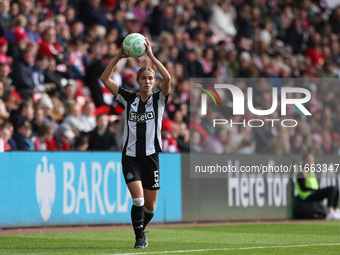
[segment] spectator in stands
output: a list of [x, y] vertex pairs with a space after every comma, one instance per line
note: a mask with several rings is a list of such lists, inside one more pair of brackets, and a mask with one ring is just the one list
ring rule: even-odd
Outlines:
[[287, 132], [283, 131], [282, 131], [276, 136], [275, 136], [269, 141], [268, 146], [268, 151], [273, 154], [281, 156], [286, 155], [286, 156], [290, 154], [290, 144], [289, 135]]
[[234, 23], [236, 17], [236, 13], [234, 8], [231, 4], [231, 0], [220, 0], [215, 4], [213, 5], [212, 10], [211, 16], [209, 22], [209, 28], [213, 31], [215, 39], [214, 40], [215, 43], [222, 40], [228, 42], [226, 43], [231, 44], [233, 39], [237, 32]]
[[14, 131], [16, 131], [18, 127], [23, 121], [24, 120], [28, 120], [29, 122], [33, 119], [34, 115], [34, 111], [33, 106], [31, 101], [25, 101], [20, 104], [18, 110], [14, 111], [12, 111], [10, 117], [10, 121], [13, 125], [14, 129]]
[[83, 23], [79, 20], [73, 20], [70, 24], [69, 22], [70, 30], [70, 31], [72, 39], [79, 39], [83, 40], [85, 28]]
[[225, 144], [226, 145], [228, 139], [229, 133], [226, 129], [222, 128], [217, 128], [214, 136], [211, 136], [207, 139], [202, 142], [201, 146], [204, 152], [211, 153], [213, 153], [222, 154], [226, 152]]
[[87, 151], [88, 145], [88, 141], [87, 137], [83, 135], [78, 135], [80, 136], [76, 137], [74, 144], [74, 150], [77, 151]]
[[54, 27], [48, 27], [42, 34], [42, 40], [39, 46], [38, 50], [37, 55], [49, 57], [53, 57], [56, 59], [57, 65], [61, 65], [64, 64], [65, 58], [65, 53], [63, 48], [57, 40], [56, 35], [56, 31]]
[[137, 76], [137, 72], [131, 69], [124, 72], [122, 79], [122, 87], [129, 91], [133, 92], [137, 90], [137, 91], [139, 90], [139, 86], [137, 82], [136, 83]]
[[0, 125], [4, 120], [8, 120], [10, 116], [10, 115], [7, 110], [5, 104], [2, 99], [4, 92], [4, 85], [2, 81], [0, 81]]
[[201, 152], [203, 151], [200, 145], [201, 143], [201, 136], [199, 132], [195, 130], [190, 130], [190, 151], [193, 152]]
[[45, 91], [45, 77], [44, 73], [47, 69], [49, 64], [48, 59], [46, 56], [37, 56], [35, 59], [35, 64], [33, 67], [33, 71], [32, 75], [35, 86], [36, 91], [42, 93]]
[[15, 58], [20, 55], [23, 49], [25, 48], [28, 41], [28, 36], [24, 29], [27, 23], [27, 19], [24, 15], [20, 14], [13, 20], [9, 30], [5, 33], [4, 37], [8, 42], [9, 43], [8, 48], [8, 54], [14, 58]]
[[290, 144], [291, 144], [290, 149], [290, 154], [295, 155], [303, 155], [305, 153], [304, 140], [303, 136], [301, 134], [297, 133], [292, 138]]
[[58, 127], [58, 125], [52, 117], [52, 112], [54, 108], [53, 102], [52, 101], [50, 97], [49, 97], [47, 93], [43, 94], [39, 100], [38, 105], [38, 107], [42, 109], [43, 111], [44, 117], [43, 122], [48, 124], [52, 126], [55, 129], [59, 128]]
[[36, 151], [46, 151], [47, 149], [47, 142], [51, 140], [53, 137], [54, 133], [54, 129], [51, 125], [47, 124], [43, 124], [39, 127], [38, 132], [38, 136], [33, 136], [31, 139], [32, 142]]
[[340, 21], [340, 6], [339, 6], [335, 8], [332, 13], [329, 19], [329, 22], [332, 28], [332, 31], [335, 33], [339, 33], [340, 31], [340, 29], [338, 25]]
[[[51, 117], [56, 123], [60, 123], [63, 121], [65, 114], [66, 111], [62, 102], [59, 97], [60, 94], [56, 91], [53, 89], [51, 90], [49, 90], [49, 95], [53, 105], [53, 108], [51, 113]], [[47, 83], [46, 86], [48, 85]]]
[[269, 148], [268, 150], [268, 145], [273, 136], [269, 127], [264, 126], [263, 128], [255, 128], [251, 131], [253, 131], [253, 136], [255, 140], [256, 146], [256, 152], [259, 153], [270, 153]]
[[147, 0], [137, 0], [133, 8], [133, 13], [138, 20], [139, 22], [139, 26], [142, 27], [143, 27], [146, 20], [147, 19], [149, 10], [148, 9], [148, 4], [149, 4]]
[[108, 116], [104, 114], [101, 114], [97, 116], [96, 121], [97, 126], [96, 127], [91, 133], [90, 131], [88, 151], [97, 151], [116, 150], [117, 148], [115, 134], [108, 130]]
[[76, 38], [71, 40], [68, 44], [69, 57], [68, 62], [71, 69], [70, 72], [70, 78], [75, 79], [82, 79], [85, 74], [85, 66], [83, 61], [85, 56], [84, 55], [84, 49], [83, 42], [79, 39]]
[[90, 66], [86, 69], [86, 74], [84, 78], [84, 81], [86, 85], [90, 90], [91, 92], [91, 96], [96, 107], [103, 105], [106, 105], [111, 106], [113, 101], [113, 99], [112, 95], [105, 87], [100, 81], [99, 78], [105, 68], [108, 64], [112, 58], [112, 56], [110, 55], [106, 55], [100, 60], [96, 60], [92, 62]]
[[124, 37], [128, 35], [128, 34], [140, 32], [139, 20], [138, 19], [134, 14], [133, 12], [129, 11], [125, 13], [123, 19], [123, 29], [122, 36]]
[[10, 75], [12, 79], [17, 92], [19, 93], [21, 97], [26, 98], [32, 98], [33, 94], [36, 90], [36, 87], [33, 78], [32, 74], [33, 72], [34, 54], [36, 54], [30, 49], [25, 49], [22, 54], [22, 56], [17, 59], [14, 60], [12, 68], [12, 71]]
[[33, 151], [34, 149], [33, 143], [30, 140], [31, 135], [32, 131], [31, 125], [29, 121], [27, 120], [22, 120], [20, 124], [19, 122], [17, 129], [14, 133], [13, 138], [16, 144], [17, 150], [22, 151]]
[[161, 132], [162, 142], [162, 151], [165, 152], [170, 152], [174, 153], [175, 152], [179, 152], [179, 150], [176, 139], [172, 136], [173, 126], [173, 124], [171, 120], [167, 118], [164, 118], [162, 122], [162, 128]]
[[84, 131], [84, 127], [83, 123], [81, 119], [81, 111], [80, 106], [74, 101], [72, 101], [68, 103], [67, 110], [68, 108], [67, 114], [64, 119], [63, 123], [67, 123], [68, 125], [72, 127], [72, 128], [78, 136], [79, 132], [80, 132]]
[[11, 18], [9, 13], [10, 9], [10, 1], [1, 1], [0, 4], [0, 36], [3, 36], [8, 29], [8, 28], [10, 24]]
[[197, 77], [204, 77], [204, 72], [201, 64], [197, 59], [197, 55], [194, 49], [192, 48], [187, 50], [186, 50], [184, 58], [183, 57], [180, 61], [183, 67], [184, 74], [186, 78]]
[[333, 154], [339, 156], [340, 156], [340, 135], [338, 133], [334, 132], [331, 135], [332, 140], [333, 144]]
[[9, 65], [6, 63], [0, 63], [0, 80], [3, 84], [4, 86], [4, 92], [8, 92], [12, 93], [11, 88], [13, 80], [9, 77], [10, 69]]
[[34, 117], [31, 122], [32, 126], [32, 136], [38, 136], [38, 132], [39, 128], [43, 123], [44, 125], [44, 112], [42, 108], [38, 107], [36, 107], [34, 111]]
[[1, 37], [0, 38], [0, 63], [10, 63], [11, 61], [9, 57], [7, 56], [8, 44], [7, 40], [5, 38]]
[[291, 25], [288, 29], [286, 35], [286, 41], [293, 47], [293, 51], [295, 54], [299, 53], [303, 53], [304, 49], [304, 34], [303, 25], [300, 19], [299, 18], [295, 18]]
[[64, 108], [67, 109], [69, 101], [70, 102], [72, 103], [72, 102], [76, 101], [76, 87], [74, 83], [69, 80], [67, 84], [62, 88], [60, 98], [63, 104], [64, 104]]
[[202, 58], [199, 60], [202, 66], [204, 74], [207, 77], [213, 70], [214, 65], [216, 65], [216, 63], [214, 61], [214, 49], [211, 47], [209, 47], [204, 49]]
[[15, 1], [11, 1], [10, 8], [10, 20], [13, 21], [20, 13], [20, 11], [18, 2]]
[[75, 137], [75, 133], [73, 132], [71, 127], [66, 123], [62, 123], [58, 128], [56, 132], [55, 139], [56, 144], [53, 144], [51, 145], [52, 147], [57, 146], [58, 150], [63, 151], [69, 151], [71, 150], [73, 141]]
[[207, 113], [202, 120], [202, 126], [210, 135], [214, 135], [215, 131], [215, 129], [213, 125], [214, 119], [218, 118], [217, 117], [217, 115], [216, 111], [211, 108], [208, 108]]
[[240, 150], [239, 148], [238, 153], [243, 154], [255, 154], [255, 150], [256, 146], [254, 141], [252, 140], [242, 140], [240, 146]]
[[0, 145], [4, 147], [0, 148], [0, 151], [9, 151], [17, 149], [15, 148], [17, 147], [13, 148], [11, 147], [11, 143], [9, 142], [12, 137], [13, 133], [13, 125], [9, 122], [2, 122], [4, 123], [0, 124], [0, 138], [2, 141], [2, 145]]
[[11, 93], [10, 92], [6, 92], [3, 97], [3, 101], [5, 105], [7, 111], [11, 114], [13, 112], [18, 110], [20, 101]]
[[95, 24], [99, 24], [103, 26], [107, 29], [109, 28], [110, 24], [106, 17], [106, 15], [102, 7], [101, 6], [101, 1], [99, 0], [81, 0], [79, 4], [79, 16], [80, 20], [84, 23], [86, 28], [88, 28], [92, 25]]
[[56, 69], [56, 61], [54, 57], [49, 57], [48, 60], [48, 65], [47, 70], [46, 68], [44, 72], [45, 82], [46, 84], [50, 84], [51, 88], [55, 89], [56, 91], [60, 92], [65, 85], [66, 87], [67, 81], [66, 77], [68, 77], [68, 75], [64, 75], [64, 73], [58, 72]]
[[26, 28], [25, 26], [25, 31], [28, 35], [29, 41], [36, 42], [39, 44], [41, 40], [41, 36], [40, 35], [37, 31], [37, 18], [33, 15], [28, 18]]
[[96, 118], [94, 114], [95, 107], [93, 102], [87, 101], [84, 105], [82, 110], [81, 119], [83, 127], [83, 131], [87, 133], [93, 130], [96, 126]]
[[181, 123], [176, 125], [178, 125], [179, 132], [178, 130], [178, 136], [174, 138], [176, 138], [177, 145], [180, 152], [186, 152], [190, 151], [190, 132], [187, 127], [187, 124], [184, 122]]
[[168, 32], [173, 34], [174, 32], [174, 9], [172, 5], [168, 4], [163, 4], [165, 5], [160, 5], [155, 7], [153, 11], [149, 21], [147, 22], [148, 24], [149, 30], [152, 36], [158, 37], [161, 33], [162, 32]]

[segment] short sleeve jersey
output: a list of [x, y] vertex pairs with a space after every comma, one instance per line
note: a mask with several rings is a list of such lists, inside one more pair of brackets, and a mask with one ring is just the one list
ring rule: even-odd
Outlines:
[[139, 95], [126, 90], [120, 86], [116, 99], [125, 106], [125, 112], [126, 116], [124, 125], [123, 140], [123, 147], [122, 154], [128, 156], [137, 157], [148, 156], [161, 151], [161, 130], [162, 118], [168, 96], [164, 97], [160, 91], [151, 94], [145, 103], [142, 101]]

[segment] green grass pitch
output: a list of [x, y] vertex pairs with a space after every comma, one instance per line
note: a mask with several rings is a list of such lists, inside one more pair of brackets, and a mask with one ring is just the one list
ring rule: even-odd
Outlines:
[[123, 230], [88, 232], [40, 234], [0, 236], [0, 254], [125, 254], [135, 253], [140, 254], [340, 254], [340, 222], [326, 222], [319, 222], [292, 224], [253, 224], [225, 226], [201, 227], [159, 228], [150, 228], [148, 233], [149, 247], [144, 250], [133, 250], [134, 240], [132, 230]]

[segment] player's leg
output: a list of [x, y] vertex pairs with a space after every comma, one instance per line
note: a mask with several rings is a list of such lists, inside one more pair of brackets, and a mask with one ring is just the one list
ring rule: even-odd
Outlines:
[[141, 181], [135, 181], [127, 184], [128, 188], [132, 197], [133, 206], [132, 204], [131, 215], [132, 223], [135, 234], [136, 240], [136, 244], [135, 249], [136, 248], [144, 248], [142, 247], [136, 247], [137, 246], [143, 246], [143, 244], [137, 244], [139, 240], [139, 239], [143, 239], [144, 235], [143, 231], [144, 229], [144, 201], [143, 190]]
[[144, 195], [145, 199], [144, 210], [145, 215], [144, 224], [144, 229], [149, 222], [150, 222], [153, 217], [156, 206], [158, 191], [160, 188], [159, 182], [160, 178], [159, 171], [159, 162], [158, 153], [146, 157], [143, 163], [144, 167], [143, 168], [143, 179], [142, 183], [144, 190]]
[[153, 218], [157, 200], [158, 190], [152, 190], [144, 189], [144, 196], [145, 200], [144, 207], [144, 216], [145, 214], [144, 221], [144, 229], [151, 220]]
[[147, 248], [147, 241], [145, 240], [144, 227], [144, 197], [142, 183], [141, 178], [142, 180], [142, 171], [136, 158], [125, 156], [123, 156], [122, 159], [123, 172], [126, 183], [131, 195], [133, 204], [131, 210], [131, 218], [134, 231], [136, 239], [135, 248]]

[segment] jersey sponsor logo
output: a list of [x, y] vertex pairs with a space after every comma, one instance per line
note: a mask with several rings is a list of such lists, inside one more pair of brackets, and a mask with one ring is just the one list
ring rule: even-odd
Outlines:
[[140, 114], [135, 112], [131, 111], [129, 115], [129, 120], [135, 122], [144, 122], [148, 120], [154, 119], [154, 113], [152, 111], [143, 113]]

